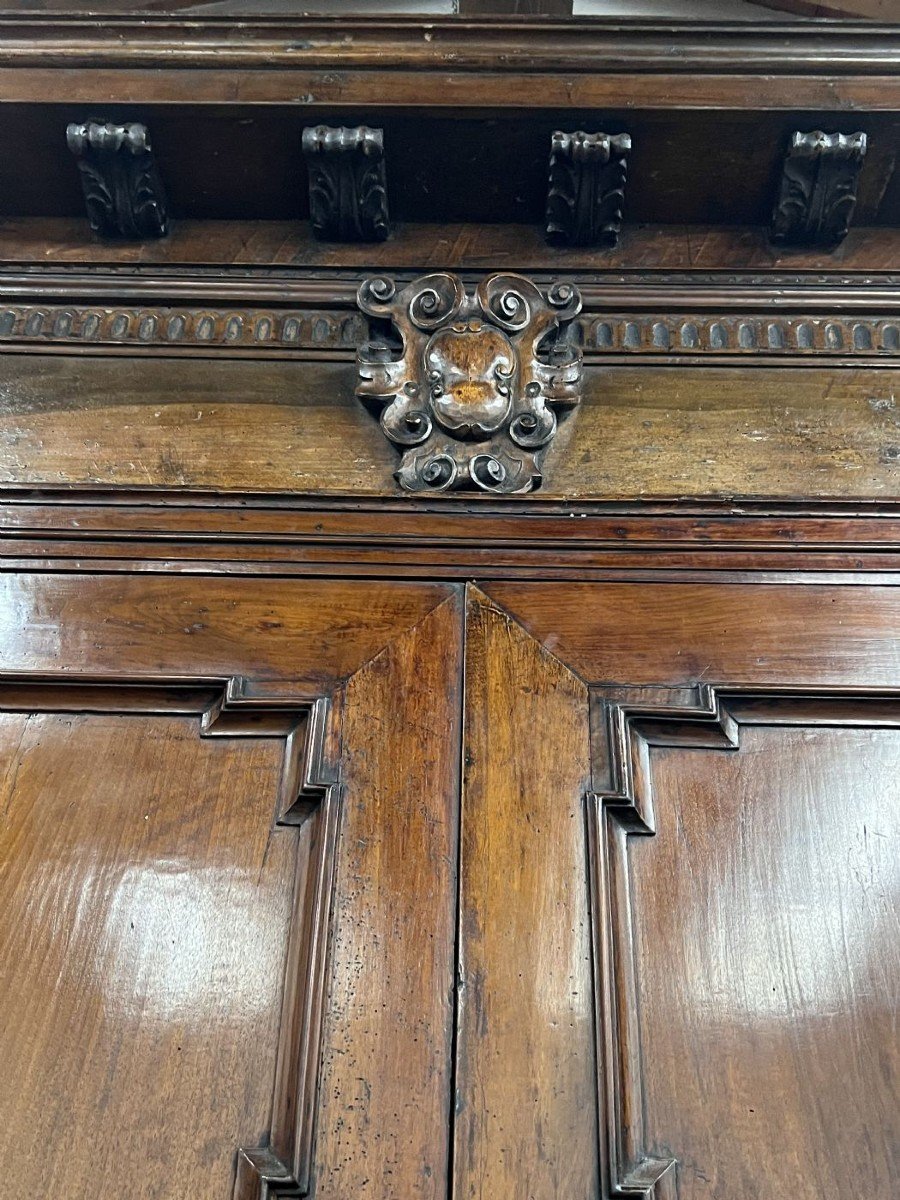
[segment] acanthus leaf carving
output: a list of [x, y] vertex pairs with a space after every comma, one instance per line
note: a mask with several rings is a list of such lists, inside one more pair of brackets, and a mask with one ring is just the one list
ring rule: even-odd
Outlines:
[[383, 433], [404, 452], [396, 477], [402, 488], [415, 492], [473, 488], [496, 493], [528, 492], [540, 484], [542, 456], [557, 431], [558, 415], [576, 406], [582, 393], [581, 350], [560, 338], [564, 326], [578, 315], [582, 297], [572, 284], [555, 284], [544, 293], [532, 281], [513, 273], [488, 276], [470, 294], [457, 274], [437, 273], [420, 278], [398, 292], [392, 280], [378, 277], [364, 281], [358, 292], [358, 305], [368, 316], [390, 321], [402, 340], [399, 353], [387, 342], [366, 342], [358, 352], [358, 397], [379, 412]]
[[302, 135], [302, 148], [308, 165], [310, 217], [313, 232], [318, 239], [344, 242], [375, 242], [385, 240], [390, 233], [382, 130], [362, 126], [351, 128], [321, 126], [304, 128]]
[[67, 144], [77, 160], [88, 218], [93, 231], [102, 237], [137, 240], [164, 237], [168, 231], [167, 202], [146, 126], [138, 123], [114, 124], [101, 121], [88, 121], [67, 126]]
[[867, 149], [866, 133], [844, 134], [815, 131], [810, 133], [794, 132], [785, 158], [779, 193], [772, 219], [771, 240], [777, 244], [835, 246], [847, 236], [857, 201], [857, 184]]
[[555, 131], [552, 135], [547, 206], [547, 238], [552, 244], [614, 247], [617, 243], [623, 218], [628, 153], [631, 149], [631, 138], [628, 134], [613, 135], [597, 133]]

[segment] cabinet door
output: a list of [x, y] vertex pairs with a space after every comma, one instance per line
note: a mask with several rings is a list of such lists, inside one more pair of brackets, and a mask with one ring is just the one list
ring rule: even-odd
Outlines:
[[455, 1179], [457, 1200], [589, 1200], [616, 1195], [671, 1200], [837, 1200], [890, 1200], [898, 1194], [897, 996], [900, 769], [900, 590], [891, 587], [709, 584], [509, 584], [470, 593], [467, 622]]
[[3, 576], [0, 591], [0, 1194], [6, 1200], [115, 1196], [121, 1200], [258, 1200], [314, 1192], [320, 1199], [446, 1197], [449, 1152], [462, 616], [454, 589], [423, 584], [340, 584], [125, 575], [89, 577], [58, 575]]

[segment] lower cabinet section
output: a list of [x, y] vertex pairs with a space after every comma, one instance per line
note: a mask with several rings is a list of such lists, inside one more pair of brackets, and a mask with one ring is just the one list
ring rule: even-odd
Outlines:
[[731, 583], [433, 583], [18, 573], [1, 577], [0, 607], [0, 1199], [261, 1200], [308, 1195], [323, 1200], [775, 1200], [892, 1200], [897, 1191], [898, 820], [900, 797], [900, 591], [889, 586]]

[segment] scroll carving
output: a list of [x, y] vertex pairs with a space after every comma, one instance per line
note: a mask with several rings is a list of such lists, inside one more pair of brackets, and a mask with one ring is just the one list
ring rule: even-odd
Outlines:
[[147, 126], [138, 123], [116, 124], [94, 121], [70, 124], [67, 128], [67, 144], [77, 159], [88, 218], [93, 231], [102, 237], [138, 240], [164, 237], [168, 230], [167, 204], [161, 180], [151, 147]]
[[353, 128], [317, 126], [305, 128], [302, 135], [302, 149], [308, 163], [310, 215], [313, 232], [318, 239], [345, 242], [375, 242], [385, 240], [390, 233], [382, 130], [362, 126]]
[[777, 244], [835, 246], [847, 236], [857, 201], [857, 183], [867, 149], [867, 136], [864, 132], [848, 135], [817, 131], [808, 133], [794, 132], [784, 163], [779, 195], [773, 215], [771, 240]]
[[547, 239], [553, 244], [612, 247], [616, 245], [622, 225], [628, 154], [631, 148], [631, 137], [626, 134], [612, 136], [604, 133], [566, 132], [557, 131], [552, 134], [547, 212]]
[[358, 304], [368, 316], [389, 320], [401, 337], [399, 354], [388, 342], [368, 342], [359, 349], [357, 396], [379, 412], [383, 433], [404, 452], [396, 477], [403, 489], [416, 492], [471, 488], [498, 493], [528, 492], [540, 483], [542, 458], [557, 429], [558, 412], [565, 413], [579, 402], [582, 383], [581, 351], [560, 339], [562, 327], [576, 316], [581, 306], [581, 295], [572, 284], [554, 284], [545, 294], [522, 275], [499, 274], [486, 277], [471, 294], [457, 275], [440, 273], [420, 278], [398, 293], [392, 280], [372, 277], [360, 286]]

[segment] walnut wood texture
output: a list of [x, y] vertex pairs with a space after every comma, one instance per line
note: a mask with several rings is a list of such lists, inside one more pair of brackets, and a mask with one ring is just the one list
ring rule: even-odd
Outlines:
[[889, 634], [900, 615], [900, 595], [890, 588], [767, 587], [759, 593], [748, 584], [706, 588], [672, 582], [649, 588], [608, 585], [496, 582], [487, 589], [492, 598], [583, 679], [623, 681], [631, 686], [686, 686], [699, 681], [714, 682], [736, 680], [758, 688], [770, 684], [797, 688], [838, 687], [880, 690], [894, 688], [900, 666], [900, 644]]
[[256, 1140], [270, 1117], [297, 834], [270, 828], [283, 751], [276, 740], [200, 740], [196, 718], [32, 713], [0, 716], [3, 791], [2, 983], [4, 1087], [0, 1090], [0, 1139], [6, 1192], [90, 1196], [104, 1180], [122, 1196], [170, 1195], [182, 1189], [216, 1200], [229, 1196], [237, 1147]]
[[[637, 27], [617, 20], [504, 20], [493, 17], [370, 18], [334, 17], [260, 18], [242, 22], [237, 39], [233, 21], [210, 19], [187, 23], [166, 15], [110, 16], [100, 23], [90, 17], [47, 15], [6, 16], [0, 24], [0, 99], [41, 102], [64, 93], [69, 103], [108, 104], [190, 103], [293, 104], [359, 108], [384, 102], [389, 79], [391, 106], [520, 107], [523, 88], [549, 108], [659, 107], [861, 109], [897, 110], [898, 27], [864, 23], [839, 27], [801, 23], [718, 23], [705, 29], [690, 23], [664, 22]], [[758, 87], [758, 73], [767, 76], [765, 91]]]
[[[423, 653], [430, 631], [449, 649], [461, 633], [460, 618], [427, 616], [453, 593], [435, 585], [309, 586], [189, 580], [149, 589], [136, 577], [117, 580], [26, 575], [6, 578], [0, 605], [4, 673], [0, 693], [4, 801], [1, 939], [4, 987], [3, 1056], [27, 1086], [2, 1089], [4, 1178], [16, 1193], [60, 1189], [80, 1198], [114, 1186], [118, 1194], [228, 1196], [241, 1200], [305, 1193], [341, 1198], [347, 1170], [345, 1130], [359, 1112], [359, 1088], [369, 1086], [373, 1144], [384, 1142], [386, 1195], [409, 1196], [434, 1171], [433, 1196], [444, 1196], [448, 1126], [459, 702], [458, 677]], [[442, 758], [428, 756], [421, 775], [407, 746], [421, 731], [423, 687], [432, 721], [442, 688], [446, 707]], [[379, 753], [392, 740], [384, 726], [385, 687], [398, 693], [395, 755], [368, 759], [364, 740], [377, 730]], [[390, 1069], [369, 1085], [363, 1072], [387, 1060], [404, 1063], [403, 1098], [415, 1098], [416, 1121], [401, 1114], [399, 1075]], [[434, 974], [400, 970], [404, 927], [418, 967], [422, 942], [433, 946]], [[374, 1016], [355, 999], [379, 994], [391, 1018], [390, 1037], [371, 1037]], [[400, 840], [391, 842], [372, 803], [381, 789]], [[401, 818], [402, 789], [378, 773], [401, 761], [410, 810]], [[320, 1056], [328, 1101], [328, 1120], [318, 1118]], [[345, 821], [339, 821], [337, 778], [346, 783]], [[333, 950], [328, 951], [332, 894], [336, 898]], [[405, 855], [405, 835], [424, 853], [421, 859]], [[351, 943], [365, 931], [367, 956]], [[141, 1079], [141, 1104], [134, 1103], [134, 1079]], [[421, 905], [425, 877], [432, 904]]]
[[375, 1200], [447, 1200], [454, 1010], [453, 984], [457, 882], [462, 636], [461, 604], [452, 598], [394, 641], [353, 676], [347, 687], [344, 729], [344, 817], [334, 915], [334, 968], [326, 1013], [319, 1126], [323, 1132], [316, 1167], [316, 1196], [326, 1200], [370, 1196]]
[[[731, 586], [584, 587], [493, 583], [486, 589], [498, 609], [493, 618], [517, 633], [490, 661], [519, 663], [530, 632], [532, 659], [544, 669], [496, 710], [501, 742], [563, 670], [591, 700], [593, 793], [588, 799], [599, 1077], [601, 1193], [668, 1200], [741, 1200], [750, 1192], [786, 1192], [806, 1200], [853, 1192], [888, 1200], [895, 1189], [897, 1086], [894, 985], [900, 966], [891, 896], [899, 881], [889, 839], [896, 836], [895, 773], [900, 744], [896, 607], [892, 589], [766, 588]], [[516, 859], [517, 878], [546, 857], [530, 845]], [[580, 753], [574, 748], [558, 758], [556, 773], [579, 769]], [[506, 993], [528, 996], [530, 976], [507, 980]], [[571, 1135], [571, 1161], [578, 1162], [582, 1143]], [[566, 728], [578, 727], [577, 705]]]
[[[355, 374], [352, 364], [144, 359], [141, 371], [122, 357], [9, 356], [0, 365], [2, 387], [0, 477], [5, 487], [81, 485], [151, 486], [372, 496], [394, 494], [397, 453], [353, 394]], [[545, 460], [541, 499], [703, 496], [891, 498], [898, 496], [897, 458], [900, 435], [895, 371], [873, 369], [668, 367], [639, 368], [625, 365], [587, 370], [581, 407], [562, 426]]]
[[[859, 711], [860, 728], [819, 726], [813, 716], [800, 715], [798, 727], [742, 726], [736, 754], [678, 747], [650, 750], [657, 819], [655, 838], [633, 838], [630, 850], [647, 1116], [645, 1134], [650, 1151], [679, 1154], [679, 1200], [740, 1200], [765, 1180], [767, 1191], [811, 1199], [827, 1194], [890, 1197], [896, 1188], [896, 1122], [900, 1068], [892, 1029], [896, 1002], [891, 983], [900, 973], [896, 919], [897, 859], [890, 849], [898, 834], [896, 766], [900, 760], [900, 703], [893, 701], [893, 728], [879, 728]], [[728, 1081], [715, 1096], [719, 1119], [709, 1121], [709, 1081]]]
[[[541, 227], [522, 224], [499, 225], [451, 222], [438, 225], [428, 222], [399, 227], [387, 243], [366, 246], [363, 260], [367, 271], [440, 269], [558, 271], [562, 263], [576, 265], [579, 282], [590, 272], [691, 272], [695, 281], [702, 272], [780, 273], [793, 278], [809, 274], [856, 272], [896, 277], [900, 254], [900, 231], [891, 226], [852, 229], [837, 251], [782, 249], [770, 243], [765, 228], [673, 225], [626, 227], [617, 249], [579, 250], [576, 260], [546, 245]], [[101, 244], [87, 236], [83, 222], [60, 217], [10, 218], [0, 219], [0, 254], [5, 264], [108, 264], [119, 268], [133, 264], [200, 267], [208, 265], [271, 266], [279, 270], [274, 285], [293, 284], [284, 269], [292, 267], [331, 268], [360, 273], [360, 248], [320, 243], [313, 239], [305, 223], [283, 220], [179, 220], [167, 239], [135, 245]], [[768, 189], [763, 221], [770, 217], [773, 193]], [[344, 288], [343, 295], [352, 297], [359, 279]], [[130, 291], [138, 282], [130, 277], [119, 282]], [[244, 281], [245, 295], [260, 294]], [[337, 292], [341, 286], [335, 279], [329, 286]]]
[[591, 955], [585, 870], [586, 850], [582, 803], [590, 775], [587, 689], [583, 683], [475, 591], [468, 608], [465, 709], [465, 771], [462, 810], [455, 1197], [509, 1199], [526, 1194], [534, 1200], [598, 1195], [596, 1075], [591, 1012]]

